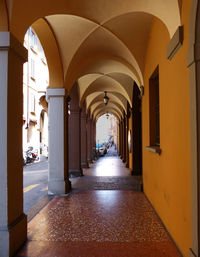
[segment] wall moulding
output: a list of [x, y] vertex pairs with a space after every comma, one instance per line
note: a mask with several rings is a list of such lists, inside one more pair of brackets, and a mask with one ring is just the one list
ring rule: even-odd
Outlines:
[[169, 60], [173, 60], [172, 59], [178, 51], [182, 45], [183, 43], [183, 35], [184, 33], [183, 26], [179, 26], [169, 43], [167, 49], [167, 57]]

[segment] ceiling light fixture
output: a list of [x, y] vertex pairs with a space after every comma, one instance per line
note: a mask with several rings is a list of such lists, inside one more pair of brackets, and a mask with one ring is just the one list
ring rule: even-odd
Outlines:
[[108, 120], [109, 116], [108, 111], [106, 114], [106, 117]]
[[108, 98], [107, 93], [108, 92], [104, 91], [105, 94], [103, 100], [104, 100], [104, 104], [107, 105], [109, 100], [109, 96]]

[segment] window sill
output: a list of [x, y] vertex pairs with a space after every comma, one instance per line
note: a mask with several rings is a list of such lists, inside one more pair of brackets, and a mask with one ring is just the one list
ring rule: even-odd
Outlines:
[[146, 149], [149, 151], [158, 155], [160, 155], [162, 151], [160, 147], [158, 146], [146, 146]]
[[33, 53], [37, 55], [37, 49], [36, 51], [35, 47], [31, 46], [30, 49], [31, 49]]
[[47, 64], [44, 58], [41, 58], [41, 60], [46, 67]]

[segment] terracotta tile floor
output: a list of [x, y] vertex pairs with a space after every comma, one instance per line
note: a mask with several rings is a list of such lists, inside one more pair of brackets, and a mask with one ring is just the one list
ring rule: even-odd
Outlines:
[[56, 197], [28, 224], [28, 242], [17, 256], [36, 257], [133, 257], [176, 257], [181, 256], [178, 252], [144, 194], [140, 192], [116, 190], [96, 190], [94, 191], [83, 191], [64, 197]]

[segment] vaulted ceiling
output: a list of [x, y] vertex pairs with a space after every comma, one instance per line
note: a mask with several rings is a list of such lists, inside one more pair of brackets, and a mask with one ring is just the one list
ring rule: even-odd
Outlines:
[[[176, 0], [169, 0], [165, 1], [157, 0], [100, 0], [59, 0], [55, 1], [43, 0], [42, 1], [36, 0], [32, 1], [22, 0], [9, 0], [1, 2], [0, 9], [4, 15], [0, 19], [0, 28], [3, 30], [9, 29], [22, 43], [24, 38], [25, 33], [29, 26], [32, 26], [39, 38], [44, 49], [48, 65], [50, 77], [50, 83], [49, 87], [53, 87], [57, 88], [64, 87], [69, 91], [76, 81], [79, 84], [80, 106], [86, 101], [87, 110], [95, 117], [108, 110], [120, 118], [124, 112], [127, 113], [127, 102], [132, 106], [132, 96], [134, 81], [140, 88], [144, 83], [143, 78], [146, 52], [148, 44], [149, 34], [151, 30], [152, 23], [157, 19], [164, 24], [170, 39], [180, 24], [180, 1]], [[105, 90], [110, 98], [110, 103], [106, 107], [101, 104]]]

